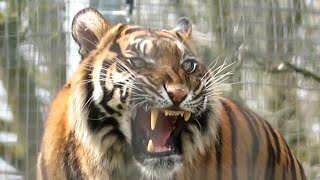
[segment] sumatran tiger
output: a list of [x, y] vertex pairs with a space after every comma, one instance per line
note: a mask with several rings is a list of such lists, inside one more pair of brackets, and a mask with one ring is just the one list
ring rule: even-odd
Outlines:
[[224, 75], [219, 73], [224, 67], [207, 66], [200, 61], [195, 52], [196, 46], [192, 39], [192, 23], [186, 18], [179, 19], [172, 30], [146, 28], [125, 24], [112, 25], [98, 12], [90, 7], [78, 12], [73, 21], [71, 34], [80, 47], [81, 62], [77, 70], [59, 93], [53, 103], [46, 122], [41, 149], [38, 159], [37, 179], [64, 180], [68, 179], [113, 180], [123, 179], [222, 180], [241, 180], [306, 179], [302, 166], [294, 156], [282, 136], [264, 120], [246, 107], [232, 100], [222, 97], [219, 88]]

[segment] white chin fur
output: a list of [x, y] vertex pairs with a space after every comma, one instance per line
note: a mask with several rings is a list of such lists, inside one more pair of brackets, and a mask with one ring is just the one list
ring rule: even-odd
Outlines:
[[[173, 175], [181, 169], [182, 165], [181, 161], [182, 157], [178, 155], [171, 155], [167, 157], [158, 158], [154, 158], [146, 159], [143, 163], [137, 162], [138, 165], [141, 171], [141, 173], [146, 179], [161, 180], [169, 180], [173, 179]], [[167, 163], [169, 164], [164, 164], [164, 161], [171, 161]]]

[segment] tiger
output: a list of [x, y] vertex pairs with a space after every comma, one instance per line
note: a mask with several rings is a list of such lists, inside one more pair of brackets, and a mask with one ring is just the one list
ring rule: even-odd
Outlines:
[[72, 23], [72, 35], [79, 48], [81, 60], [78, 68], [60, 91], [52, 103], [44, 129], [43, 137], [37, 163], [37, 179], [69, 180], [74, 179], [97, 179], [124, 180], [128, 179], [177, 180], [211, 179], [222, 180], [256, 180], [291, 179], [295, 180], [306, 179], [303, 167], [290, 149], [282, 136], [268, 122], [244, 105], [221, 94], [221, 84], [226, 74], [220, 74], [226, 66], [208, 66], [198, 57], [196, 44], [192, 35], [193, 27], [192, 21], [184, 17], [178, 19], [173, 29], [161, 29], [121, 23], [112, 24], [96, 10], [92, 8], [85, 8], [76, 14]]

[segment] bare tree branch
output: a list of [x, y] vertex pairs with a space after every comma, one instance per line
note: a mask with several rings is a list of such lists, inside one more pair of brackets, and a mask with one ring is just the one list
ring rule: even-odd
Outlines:
[[286, 66], [287, 67], [292, 70], [296, 72], [297, 73], [301, 74], [305, 77], [307, 78], [311, 78], [317, 81], [318, 82], [320, 82], [320, 74], [315, 74], [315, 73], [310, 71], [305, 68], [300, 68], [291, 63], [287, 62], [288, 61], [283, 61], [283, 62]]

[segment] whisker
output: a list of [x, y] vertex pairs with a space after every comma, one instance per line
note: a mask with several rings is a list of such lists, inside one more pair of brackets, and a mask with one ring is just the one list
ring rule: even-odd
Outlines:
[[93, 97], [93, 93], [91, 96], [82, 107], [81, 110], [85, 110], [84, 109], [86, 106], [91, 104]]
[[200, 128], [200, 131], [203, 131], [203, 128], [198, 119], [195, 119]]
[[230, 83], [225, 83], [228, 84], [233, 85], [240, 84], [244, 84], [246, 82], [228, 82]]
[[[208, 66], [209, 68], [207, 72], [203, 75], [204, 78], [207, 74], [208, 73], [217, 65], [218, 60], [216, 60], [220, 57], [219, 56], [211, 62]], [[213, 62], [214, 64], [212, 67]]]
[[131, 98], [131, 100], [145, 100], [150, 98], [150, 96], [146, 96], [144, 97], [139, 97]]
[[212, 75], [213, 76], [217, 75], [226, 69], [235, 64], [235, 61], [229, 64], [226, 64], [226, 60], [223, 60], [225, 61], [221, 64], [223, 65], [221, 65], [214, 70], [212, 72], [212, 69], [213, 67], [210, 68], [205, 75], [202, 76], [201, 80], [202, 80], [208, 76], [208, 75]]
[[228, 76], [229, 76], [233, 73], [231, 72], [227, 72], [227, 73], [216, 76], [213, 76], [207, 79], [205, 79], [205, 84], [212, 82], [223, 82], [219, 80], [222, 79], [226, 77], [228, 80]]
[[133, 109], [137, 107], [142, 105], [148, 101], [146, 100], [144, 101], [142, 101], [134, 105], [132, 108]]
[[130, 68], [125, 64], [117, 57], [113, 58], [118, 62], [119, 62], [119, 66], [120, 64], [124, 69], [125, 67], [125, 70], [135, 76], [136, 76], [136, 73]]
[[99, 118], [87, 118], [90, 120], [95, 121], [99, 121], [104, 120], [102, 119], [109, 117], [107, 116], [109, 115], [105, 114], [106, 115]]
[[224, 84], [222, 82], [226, 81], [229, 77], [220, 77], [219, 79], [210, 81], [211, 82], [208, 82], [204, 85], [206, 85], [206, 88], [210, 88], [210, 87], [215, 85]]

